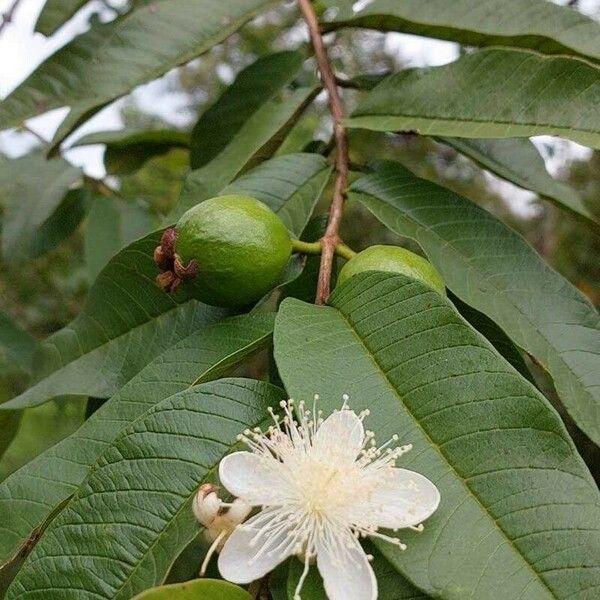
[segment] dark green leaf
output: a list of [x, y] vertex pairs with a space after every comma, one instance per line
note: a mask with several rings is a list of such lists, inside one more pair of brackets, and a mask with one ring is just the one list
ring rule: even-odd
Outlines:
[[184, 131], [168, 129], [135, 131], [129, 130], [98, 132], [87, 135], [77, 140], [72, 147], [100, 144], [105, 145], [104, 162], [108, 173], [118, 175], [127, 175], [141, 168], [149, 159], [166, 153], [175, 148], [188, 148], [190, 144], [190, 134]]
[[19, 409], [39, 404], [53, 397], [68, 394], [108, 397], [113, 394], [154, 358], [180, 339], [227, 314], [222, 310], [204, 305], [194, 299], [198, 282], [194, 280], [174, 295], [165, 294], [154, 282], [158, 270], [153, 260], [153, 253], [160, 240], [161, 232], [156, 232], [128, 246], [117, 254], [99, 275], [79, 316], [70, 324], [50, 337], [42, 346], [42, 351], [36, 358], [36, 371], [39, 381], [19, 396], [0, 407], [2, 409]]
[[464, 56], [455, 62], [441, 67], [407, 70], [391, 76], [373, 89], [358, 106], [348, 121], [348, 126], [385, 131], [409, 130], [426, 135], [483, 138], [527, 137], [544, 134], [561, 136], [591, 147], [600, 148], [600, 113], [597, 109], [597, 99], [600, 92], [600, 71], [598, 67], [579, 59], [560, 56], [548, 57], [532, 51], [509, 49], [484, 49]]
[[344, 26], [358, 26], [440, 38], [471, 46], [504, 46], [534, 49], [547, 54], [568, 54], [600, 61], [600, 25], [594, 20], [570, 8], [558, 6], [545, 0], [454, 0], [450, 3], [446, 0], [402, 0], [375, 0], [356, 12], [352, 10], [352, 3], [347, 3], [332, 23], [325, 24], [325, 29], [333, 29]]
[[362, 202], [375, 216], [396, 233], [415, 239], [442, 275], [447, 285], [459, 298], [494, 320], [519, 347], [533, 355], [552, 377], [561, 400], [579, 427], [596, 442], [600, 441], [600, 371], [596, 367], [600, 349], [600, 317], [589, 301], [572, 285], [549, 267], [523, 239], [488, 213], [460, 196], [429, 182], [417, 178], [398, 165], [388, 162], [375, 174], [363, 178], [353, 185], [354, 197]]
[[36, 23], [35, 30], [47, 36], [51, 35], [73, 16], [82, 7], [89, 1], [87, 0], [46, 0], [46, 1]]
[[88, 597], [124, 600], [152, 585], [161, 583], [174, 559], [198, 533], [191, 508], [191, 502], [199, 484], [213, 475], [220, 460], [237, 442], [237, 435], [246, 428], [259, 425], [268, 416], [267, 407], [276, 405], [282, 398], [283, 392], [267, 383], [240, 379], [230, 379], [202, 385], [163, 401], [129, 427], [102, 455], [89, 477], [66, 508], [51, 524], [7, 592], [6, 599], [39, 597], [50, 594], [57, 600], [61, 598]]
[[[59, 208], [69, 189], [82, 181], [82, 171], [62, 159], [48, 160], [39, 152], [16, 159], [0, 159], [0, 205], [4, 205], [4, 214], [2, 228], [2, 252], [4, 261], [22, 261], [38, 255], [55, 245], [73, 230], [73, 221], [62, 223], [55, 218], [49, 222], [50, 218]], [[67, 202], [67, 206], [80, 205], [79, 199], [72, 196]], [[81, 216], [81, 208], [76, 208], [76, 213], [73, 217]], [[64, 208], [58, 215], [66, 216]], [[80, 221], [76, 218], [75, 224]]]
[[257, 315], [236, 317], [204, 328], [184, 339], [160, 355], [90, 417], [80, 429], [68, 438], [56, 445], [15, 473], [0, 485], [0, 564], [9, 559], [28, 538], [32, 530], [45, 522], [54, 510], [71, 495], [87, 475], [89, 470], [107, 446], [111, 444], [122, 430], [159, 402], [198, 383], [218, 377], [250, 355], [268, 345], [271, 339], [273, 320], [272, 315]]
[[0, 129], [17, 126], [24, 120], [41, 113], [64, 106], [71, 106], [71, 111], [54, 140], [56, 145], [77, 126], [114, 100], [128, 93], [136, 87], [159, 77], [171, 69], [200, 55], [230, 35], [245, 23], [270, 5], [274, 4], [273, 0], [230, 0], [216, 3], [212, 0], [156, 0], [143, 5], [110, 23], [98, 26], [76, 38], [40, 65], [0, 106]]
[[528, 139], [493, 139], [439, 138], [442, 142], [451, 146], [461, 153], [472, 159], [484, 168], [509, 181], [523, 188], [536, 192], [542, 197], [548, 199], [561, 208], [565, 208], [598, 224], [598, 219], [586, 208], [579, 195], [572, 187], [560, 181], [556, 180], [547, 172], [544, 161], [535, 146]]
[[201, 579], [203, 580], [195, 580], [177, 584], [163, 586], [150, 589], [136, 596], [134, 600], [253, 600], [248, 592], [241, 588], [225, 581]]
[[392, 565], [425, 593], [440, 598], [471, 598], [497, 600], [500, 589], [502, 600], [591, 597], [588, 592], [600, 586], [600, 498], [596, 487], [557, 414], [545, 398], [494, 351], [493, 347], [458, 315], [448, 300], [421, 283], [400, 275], [368, 273], [355, 276], [332, 293], [329, 307], [314, 306], [289, 298], [282, 303], [275, 326], [275, 357], [288, 393], [296, 399], [308, 399], [319, 392], [324, 413], [340, 407], [342, 393], [349, 393], [351, 408], [371, 410], [365, 424], [383, 441], [398, 433], [401, 443], [413, 443], [413, 447], [400, 464], [428, 476], [440, 489], [442, 502], [421, 533], [403, 530], [398, 534], [409, 547], [405, 552], [380, 540], [375, 543]]
[[274, 97], [283, 87], [294, 79], [302, 67], [303, 55], [295, 51], [285, 51], [262, 57], [240, 72], [235, 80], [222, 95], [200, 118], [193, 130], [190, 161], [193, 169], [198, 169], [213, 160], [225, 148], [253, 114]]
[[295, 91], [283, 101], [271, 101], [265, 104], [249, 118], [221, 153], [209, 163], [191, 173], [186, 180], [178, 203], [169, 218], [173, 221], [177, 220], [185, 211], [200, 202], [214, 196], [241, 173], [259, 164], [273, 155], [308, 105], [312, 102], [317, 92], [317, 88], [302, 88]]
[[90, 209], [85, 230], [85, 259], [90, 279], [94, 280], [113, 256], [130, 243], [153, 230], [156, 226], [147, 208], [135, 202], [127, 202], [117, 198], [103, 196], [95, 198]]

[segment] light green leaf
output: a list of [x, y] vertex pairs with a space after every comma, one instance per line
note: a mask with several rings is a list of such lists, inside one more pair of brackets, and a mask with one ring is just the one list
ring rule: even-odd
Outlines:
[[[56, 237], [60, 240], [63, 236], [57, 234], [57, 223], [47, 225], [48, 221], [59, 207], [70, 188], [82, 182], [82, 171], [62, 159], [48, 160], [39, 152], [15, 159], [0, 159], [0, 205], [4, 205], [4, 214], [2, 226], [2, 252], [4, 261], [22, 261], [36, 256], [56, 244]], [[65, 227], [66, 233], [71, 233], [70, 227]], [[45, 231], [44, 235], [40, 235], [40, 230]]]
[[0, 563], [10, 559], [26, 541], [33, 530], [43, 525], [57, 507], [72, 495], [106, 447], [112, 443], [121, 431], [159, 402], [198, 383], [219, 377], [250, 355], [270, 344], [273, 325], [273, 315], [238, 316], [200, 329], [161, 354], [91, 416], [79, 430], [19, 470], [0, 485]]
[[117, 254], [103, 270], [92, 287], [82, 311], [72, 323], [50, 337], [42, 346], [42, 350], [36, 358], [36, 370], [39, 380], [21, 395], [0, 406], [0, 410], [17, 409], [38, 405], [53, 397], [67, 394], [109, 397], [153, 359], [180, 339], [227, 314], [224, 310], [204, 305], [193, 299], [199, 282], [193, 281], [174, 295], [165, 294], [154, 282], [158, 271], [153, 259], [153, 253], [160, 240], [161, 232], [156, 232], [135, 242]]
[[191, 509], [191, 502], [199, 484], [214, 475], [219, 462], [235, 445], [239, 432], [258, 425], [268, 417], [267, 407], [276, 405], [283, 398], [283, 392], [267, 383], [252, 380], [230, 379], [202, 385], [165, 400], [134, 423], [105, 451], [92, 472], [67, 507], [51, 524], [7, 592], [6, 599], [39, 597], [50, 593], [54, 599], [88, 597], [124, 600], [152, 585], [161, 583], [175, 558], [197, 534], [198, 530]]
[[299, 153], [277, 157], [263, 163], [225, 188], [222, 194], [247, 194], [267, 204], [280, 218], [292, 234], [296, 237], [300, 236], [305, 228], [331, 174], [331, 167], [322, 155]]
[[190, 142], [190, 134], [184, 131], [169, 129], [159, 129], [157, 130], [128, 130], [97, 132], [85, 136], [77, 140], [71, 147], [76, 147], [99, 144], [105, 145], [104, 162], [107, 172], [111, 174], [122, 175], [127, 175], [139, 169], [151, 158], [165, 154], [175, 148], [189, 148]]
[[214, 104], [203, 113], [193, 130], [190, 161], [193, 169], [198, 169], [213, 160], [225, 148], [253, 114], [274, 97], [284, 86], [292, 81], [301, 69], [304, 57], [299, 51], [284, 51], [262, 57], [241, 71], [234, 81]]
[[259, 164], [273, 155], [308, 105], [312, 102], [317, 92], [317, 88], [299, 88], [283, 101], [271, 101], [265, 104], [250, 117], [217, 157], [201, 168], [194, 171], [187, 177], [178, 203], [168, 219], [175, 221], [188, 209], [200, 202], [214, 196], [241, 173]]
[[0, 371], [20, 371], [26, 374], [31, 374], [33, 367], [33, 357], [39, 346], [38, 342], [31, 334], [17, 326], [9, 316], [4, 313], [0, 312]]
[[[85, 415], [85, 403], [79, 398], [66, 397], [49, 402], [44, 405], [23, 411], [22, 416], [14, 437], [0, 461], [0, 482], [10, 475], [51, 447], [73, 433], [82, 425]], [[0, 413], [0, 419], [9, 418], [21, 413], [10, 412]]]
[[572, 212], [598, 223], [598, 219], [589, 211], [576, 191], [570, 186], [553, 178], [546, 169], [544, 161], [535, 146], [528, 139], [490, 139], [440, 138], [440, 141], [451, 146], [461, 153], [467, 156], [486, 169], [522, 188], [537, 192], [541, 197], [551, 201], [560, 208], [565, 208]]
[[424, 135], [482, 138], [528, 137], [541, 134], [561, 136], [594, 148], [600, 148], [600, 113], [597, 109], [597, 98], [600, 93], [600, 69], [582, 60], [565, 57], [548, 57], [532, 51], [508, 49], [486, 49], [467, 54], [454, 63], [439, 67], [403, 71], [388, 78], [372, 90], [359, 105], [348, 122], [348, 126], [385, 131], [412, 130]]
[[600, 24], [576, 10], [559, 6], [545, 0], [457, 0], [450, 2], [443, 0], [402, 0], [375, 0], [356, 12], [352, 10], [352, 3], [348, 3], [333, 22], [324, 24], [327, 30], [348, 26], [367, 27], [387, 31], [396, 31], [453, 41], [470, 46], [504, 46], [534, 49], [547, 54], [570, 54], [600, 62]]
[[76, 38], [45, 61], [0, 105], [0, 129], [17, 126], [24, 120], [41, 113], [64, 106], [71, 106], [71, 111], [54, 141], [56, 145], [75, 128], [107, 104], [131, 91], [136, 87], [159, 77], [171, 69], [200, 55], [223, 40], [267, 7], [274, 4], [273, 0], [230, 0], [216, 4], [213, 0], [156, 0], [143, 5], [110, 23], [98, 26]]
[[597, 366], [600, 349], [600, 317], [587, 298], [566, 280], [548, 266], [522, 238], [487, 212], [454, 193], [429, 182], [417, 178], [398, 165], [388, 162], [374, 175], [365, 177], [354, 184], [352, 197], [364, 204], [378, 219], [395, 232], [415, 239], [442, 275], [447, 285], [458, 297], [495, 321], [517, 345], [534, 356], [552, 377], [560, 399], [579, 427], [593, 440], [600, 442], [600, 371]]
[[343, 392], [350, 395], [350, 405], [354, 410], [370, 409], [365, 425], [376, 433], [380, 443], [398, 433], [399, 444], [412, 443], [414, 449], [401, 459], [401, 466], [425, 474], [441, 491], [441, 506], [427, 522], [423, 533], [401, 530], [398, 536], [409, 546], [405, 552], [390, 544], [375, 540], [376, 546], [398, 571], [424, 592], [438, 598], [496, 600], [500, 589], [502, 600], [580, 599], [593, 597], [591, 590], [600, 586], [600, 495], [561, 421], [546, 399], [497, 354], [493, 347], [458, 315], [450, 301], [421, 283], [400, 275], [370, 272], [356, 276], [334, 291], [326, 308], [287, 299], [281, 305], [275, 329], [275, 357], [288, 394], [297, 399], [309, 399], [318, 392], [325, 413], [341, 406]]
[[252, 598], [246, 590], [225, 581], [202, 579], [200, 580], [194, 580], [182, 583], [163, 586], [150, 589], [136, 596], [134, 600], [252, 600]]
[[89, 1], [87, 0], [46, 0], [46, 1], [36, 23], [35, 30], [47, 36], [51, 35], [73, 16]]
[[93, 202], [87, 220], [85, 232], [85, 245], [84, 249], [87, 268], [91, 280], [95, 279], [113, 256], [130, 243], [152, 231], [156, 226], [147, 208], [135, 202], [127, 202], [120, 199], [111, 197], [96, 197]]

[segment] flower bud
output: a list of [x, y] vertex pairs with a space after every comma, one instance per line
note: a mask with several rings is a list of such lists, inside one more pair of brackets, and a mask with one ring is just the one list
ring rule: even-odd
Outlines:
[[217, 517], [221, 508], [221, 501], [216, 492], [218, 488], [211, 484], [202, 484], [193, 500], [193, 511], [196, 518], [204, 527], [209, 527]]

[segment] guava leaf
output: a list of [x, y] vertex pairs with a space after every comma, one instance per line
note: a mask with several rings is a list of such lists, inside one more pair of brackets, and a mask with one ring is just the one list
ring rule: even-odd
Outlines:
[[219, 462], [237, 443], [237, 435], [245, 429], [257, 426], [268, 417], [267, 407], [276, 406], [283, 397], [282, 390], [263, 382], [240, 379], [228, 379], [202, 385], [164, 400], [126, 429], [104, 453], [69, 504], [50, 525], [6, 593], [6, 600], [52, 594], [53, 598], [89, 597], [124, 600], [149, 587], [161, 583], [174, 559], [199, 532], [191, 508], [191, 502], [199, 484], [214, 475]]
[[442, 275], [448, 287], [462, 300], [495, 321], [518, 346], [535, 357], [552, 378], [560, 399], [579, 427], [596, 443], [600, 442], [600, 372], [596, 366], [600, 349], [600, 317], [587, 298], [565, 279], [549, 267], [525, 240], [486, 211], [454, 193], [435, 184], [419, 179], [397, 164], [385, 162], [376, 174], [363, 177], [352, 186], [352, 197], [366, 206], [375, 216], [396, 233], [410, 237], [416, 240]]
[[0, 371], [6, 370], [10, 372], [14, 370], [22, 372], [26, 374], [31, 374], [33, 369], [33, 357], [38, 348], [39, 344], [37, 340], [29, 333], [18, 326], [15, 323], [7, 314], [0, 312]]
[[[59, 208], [69, 190], [82, 182], [82, 171], [62, 159], [48, 160], [40, 153], [36, 152], [16, 159], [0, 159], [0, 205], [5, 206], [2, 224], [2, 257], [4, 261], [22, 261], [37, 256], [56, 245], [56, 239], [61, 240], [74, 230], [63, 220], [49, 224], [48, 221]], [[68, 213], [74, 214], [74, 207]]]
[[405, 70], [391, 76], [375, 87], [359, 104], [347, 122], [349, 127], [387, 131], [410, 130], [424, 135], [475, 138], [495, 138], [528, 137], [536, 135], [557, 135], [594, 148], [600, 148], [600, 113], [595, 109], [600, 88], [600, 68], [583, 60], [562, 56], [545, 56], [533, 51], [491, 48], [467, 54], [455, 62], [440, 67]]
[[220, 376], [249, 356], [270, 344], [274, 319], [270, 314], [235, 317], [204, 328], [184, 339], [160, 355], [99, 409], [72, 435], [54, 446], [16, 472], [0, 484], [0, 564], [10, 559], [29, 537], [32, 531], [42, 526], [59, 506], [69, 498], [87, 475], [91, 467], [108, 445], [112, 443], [122, 430], [162, 400], [194, 385]]
[[299, 153], [276, 157], [263, 163], [225, 188], [222, 194], [247, 194], [267, 204], [279, 217], [294, 236], [299, 237], [307, 225], [314, 209], [331, 175], [331, 167], [325, 158], [318, 154]]
[[0, 129], [18, 126], [22, 121], [58, 107], [71, 106], [71, 111], [54, 139], [57, 145], [75, 128], [109, 103], [130, 92], [136, 87], [159, 77], [171, 69], [200, 55], [226, 38], [267, 7], [274, 4], [273, 0], [230, 0], [218, 4], [212, 0], [156, 0], [144, 4], [109, 23], [95, 26], [89, 31], [77, 37], [46, 60], [1, 103], [0, 110]]
[[85, 259], [88, 273], [91, 280], [95, 279], [110, 260], [114, 256], [123, 248], [156, 228], [156, 224], [147, 208], [135, 202], [128, 202], [116, 197], [103, 197], [94, 197], [87, 219], [85, 230], [84, 247]]
[[35, 26], [35, 30], [47, 36], [51, 35], [73, 16], [89, 1], [87, 0], [46, 0]]
[[294, 79], [301, 69], [304, 58], [303, 53], [296, 51], [284, 51], [262, 57], [241, 71], [232, 84], [228, 87], [217, 101], [201, 115], [192, 132], [190, 163], [193, 169], [198, 169], [211, 161], [228, 146], [231, 140], [244, 126], [247, 120], [265, 104], [274, 98], [283, 87]]
[[176, 221], [187, 210], [202, 201], [212, 197], [239, 175], [269, 158], [275, 153], [293, 126], [316, 95], [318, 88], [301, 88], [294, 91], [289, 97], [282, 101], [273, 100], [266, 103], [249, 118], [229, 142], [227, 146], [211, 161], [199, 169], [192, 171], [185, 181], [180, 198], [175, 208], [169, 216], [169, 221]]
[[162, 586], [147, 590], [136, 596], [133, 600], [253, 600], [248, 592], [240, 587], [225, 581], [219, 580], [198, 579], [181, 583]]
[[600, 26], [598, 22], [575, 10], [543, 0], [455, 0], [451, 2], [444, 0], [402, 0], [375, 0], [354, 11], [351, 3], [347, 3], [332, 21], [324, 24], [326, 30], [336, 29], [340, 27], [366, 27], [387, 31], [398, 31], [453, 41], [470, 46], [503, 46], [533, 49], [546, 54], [574, 55], [600, 63]]
[[189, 148], [190, 142], [190, 134], [184, 131], [169, 129], [145, 130], [127, 130], [97, 132], [89, 134], [79, 139], [70, 148], [99, 144], [105, 145], [104, 160], [105, 167], [108, 173], [118, 175], [128, 175], [142, 167], [151, 158], [162, 155], [175, 148]]
[[403, 529], [397, 534], [409, 546], [405, 552], [380, 540], [374, 543], [396, 569], [427, 594], [439, 598], [473, 597], [482, 600], [496, 600], [500, 589], [503, 600], [590, 597], [600, 584], [600, 494], [556, 412], [538, 390], [518, 374], [490, 345], [458, 315], [450, 301], [416, 280], [388, 273], [363, 273], [336, 288], [325, 308], [287, 298], [281, 305], [275, 327], [275, 358], [289, 396], [309, 400], [318, 392], [325, 415], [342, 404], [342, 393], [349, 393], [351, 409], [371, 411], [364, 425], [376, 433], [379, 444], [398, 433], [400, 444], [413, 443], [413, 450], [402, 458], [399, 465], [422, 473], [438, 486], [442, 502], [421, 533]]
[[598, 218], [589, 211], [576, 190], [564, 182], [554, 179], [547, 171], [543, 159], [533, 143], [526, 139], [490, 139], [440, 138], [439, 141], [451, 146], [459, 152], [469, 157], [485, 169], [518, 186], [535, 192], [543, 198], [549, 200], [559, 207], [581, 216], [598, 225]]

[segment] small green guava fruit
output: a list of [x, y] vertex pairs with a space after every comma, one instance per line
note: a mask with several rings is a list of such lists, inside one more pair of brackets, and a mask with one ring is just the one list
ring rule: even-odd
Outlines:
[[366, 271], [380, 271], [400, 273], [421, 281], [434, 289], [442, 295], [446, 294], [444, 281], [439, 273], [430, 262], [422, 257], [399, 246], [379, 245], [374, 245], [360, 252], [346, 263], [341, 270], [338, 277], [338, 284], [342, 284], [353, 276]]
[[187, 211], [181, 218], [175, 228], [174, 254], [176, 275], [178, 264], [183, 273], [191, 268], [194, 276], [198, 278], [199, 299], [208, 304], [219, 306], [243, 306], [257, 300], [277, 285], [291, 255], [292, 247], [288, 230], [276, 214], [262, 202], [248, 196], [228, 195], [206, 200]]

